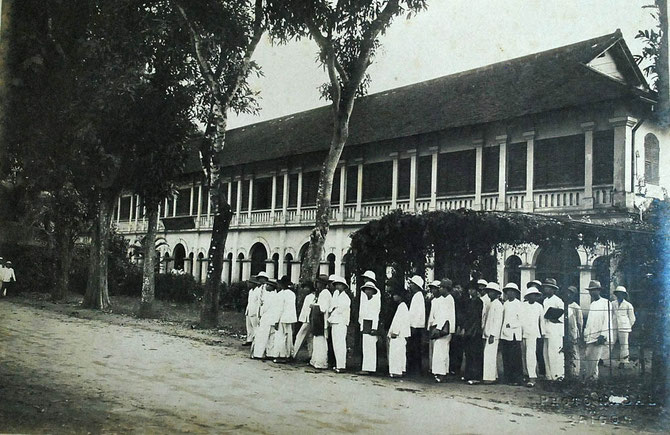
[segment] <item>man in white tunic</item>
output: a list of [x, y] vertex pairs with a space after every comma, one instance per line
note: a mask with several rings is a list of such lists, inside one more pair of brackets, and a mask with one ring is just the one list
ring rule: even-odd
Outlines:
[[579, 377], [581, 368], [581, 359], [580, 350], [578, 344], [582, 342], [583, 320], [583, 314], [580, 305], [577, 303], [579, 291], [575, 286], [569, 286], [566, 295], [566, 302], [568, 302], [568, 334], [566, 342], [566, 346], [571, 362], [568, 371], [573, 377]]
[[549, 318], [547, 314], [550, 309], [565, 310], [565, 303], [555, 294], [559, 289], [555, 279], [551, 278], [544, 279], [542, 287], [545, 298], [543, 302], [544, 312], [544, 317], [543, 334], [544, 344], [543, 353], [546, 371], [546, 379], [552, 381], [563, 380], [565, 364], [562, 351], [564, 331], [563, 317], [555, 318]]
[[455, 303], [451, 292], [453, 285], [451, 280], [445, 279], [445, 280], [436, 282], [440, 290], [440, 297], [435, 301], [434, 310], [430, 332], [430, 338], [434, 341], [431, 371], [435, 377], [436, 382], [443, 382], [446, 376], [449, 372], [449, 349], [452, 336], [455, 332], [456, 324]]
[[629, 336], [636, 321], [633, 305], [627, 300], [628, 294], [626, 287], [622, 286], [617, 286], [613, 292], [617, 299], [612, 303], [612, 307], [614, 314], [614, 321], [616, 330], [616, 334], [614, 334], [612, 346], [618, 341], [620, 346], [619, 351], [619, 368], [624, 368], [629, 361]]
[[495, 282], [488, 282], [486, 288], [490, 302], [486, 308], [483, 318], [483, 331], [482, 336], [485, 340], [483, 372], [483, 382], [488, 384], [493, 383], [497, 380], [497, 360], [498, 346], [503, 320], [503, 305], [500, 300], [501, 292], [499, 284]]
[[441, 299], [440, 286], [440, 281], [435, 280], [428, 284], [426, 298], [429, 302], [430, 307], [429, 312], [427, 319], [427, 323], [426, 328], [429, 334], [428, 347], [428, 363], [432, 371], [432, 361], [434, 345], [435, 340], [430, 339], [430, 329], [436, 325], [435, 320], [435, 309], [437, 301]]
[[412, 296], [409, 308], [410, 318], [410, 327], [411, 335], [408, 341], [408, 355], [407, 360], [408, 368], [408, 372], [417, 374], [421, 372], [422, 368], [422, 331], [424, 331], [426, 325], [425, 300], [423, 292], [424, 279], [417, 275], [413, 275], [409, 281], [409, 286]]
[[327, 341], [328, 327], [328, 315], [332, 302], [333, 297], [330, 291], [327, 287], [327, 283], [318, 284], [318, 280], [316, 285], [322, 287], [318, 293], [318, 297], [316, 303], [313, 307], [310, 314], [310, 322], [312, 329], [313, 338], [312, 343], [312, 353], [310, 365], [318, 369], [324, 369], [328, 368], [328, 345]]
[[346, 341], [347, 331], [350, 319], [351, 300], [348, 294], [348, 285], [343, 277], [339, 276], [335, 276], [332, 281], [336, 291], [334, 295], [328, 318], [328, 322], [331, 326], [333, 345], [336, 362], [335, 372], [340, 373], [346, 369], [347, 347]]
[[602, 288], [599, 281], [592, 280], [587, 288], [590, 294], [592, 302], [591, 302], [587, 319], [584, 331], [584, 341], [586, 345], [585, 359], [584, 364], [586, 368], [586, 378], [590, 380], [597, 380], [599, 375], [598, 363], [606, 349], [610, 339], [612, 323], [612, 308], [610, 302], [605, 298], [601, 297]]
[[516, 283], [511, 283], [505, 284], [503, 291], [505, 292], [506, 300], [503, 305], [503, 319], [500, 339], [501, 341], [504, 372], [504, 378], [507, 383], [514, 385], [520, 385], [523, 380], [523, 359], [521, 346], [522, 342], [523, 304], [519, 299], [520, 295], [520, 291]]
[[259, 325], [256, 331], [254, 341], [252, 345], [252, 358], [261, 359], [266, 357], [271, 358], [277, 357], [274, 351], [274, 337], [277, 330], [283, 305], [276, 291], [278, 283], [274, 280], [269, 280], [266, 284], [266, 289], [260, 310], [260, 316]]
[[[305, 295], [298, 319], [301, 324], [301, 326], [296, 336], [293, 348], [292, 358], [295, 359], [303, 344], [306, 338], [308, 341], [308, 348], [310, 348], [311, 338], [311, 332], [310, 315], [312, 308], [312, 306], [316, 304], [316, 293], [314, 284], [310, 281], [305, 281], [301, 286], [302, 291]], [[322, 282], [320, 290], [321, 290], [326, 286]]]
[[406, 370], [406, 350], [407, 338], [410, 337], [410, 325], [409, 310], [407, 304], [409, 297], [408, 292], [403, 288], [393, 289], [393, 301], [398, 305], [388, 332], [389, 342], [388, 360], [390, 377], [395, 378], [401, 377]]
[[360, 314], [360, 328], [362, 335], [362, 349], [363, 353], [362, 366], [362, 372], [368, 374], [376, 372], [377, 364], [377, 346], [379, 313], [381, 308], [381, 298], [374, 296], [379, 294], [378, 289], [372, 281], [366, 281], [361, 288], [361, 300], [366, 302], [361, 305], [365, 308]]
[[261, 300], [261, 296], [264, 289], [264, 285], [268, 279], [266, 272], [260, 272], [256, 277], [252, 276], [249, 282], [253, 286], [249, 291], [247, 305], [245, 310], [246, 326], [247, 334], [245, 346], [251, 346], [254, 338], [254, 335], [259, 323]]
[[278, 283], [281, 290], [277, 293], [278, 301], [281, 305], [281, 312], [274, 342], [275, 350], [275, 362], [284, 361], [293, 355], [293, 324], [297, 321], [296, 308], [296, 299], [295, 294], [291, 288], [292, 285], [288, 276], [283, 276]]
[[522, 344], [523, 360], [523, 368], [528, 378], [527, 387], [534, 387], [537, 380], [537, 343], [542, 334], [542, 327], [544, 323], [544, 311], [543, 306], [540, 301], [542, 294], [537, 286], [528, 286], [525, 296], [522, 324], [522, 330], [523, 340]]

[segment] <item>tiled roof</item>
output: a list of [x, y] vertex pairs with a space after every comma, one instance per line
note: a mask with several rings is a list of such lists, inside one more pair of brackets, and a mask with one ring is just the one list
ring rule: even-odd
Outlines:
[[[348, 146], [513, 118], [531, 114], [606, 100], [649, 94], [630, 85], [612, 79], [587, 67], [587, 63], [616, 43], [620, 43], [624, 54], [631, 55], [619, 30], [613, 33], [574, 44], [370, 95], [357, 100], [351, 119]], [[324, 150], [329, 148], [332, 121], [329, 105], [318, 108], [234, 129], [228, 132], [221, 161], [224, 167]]]

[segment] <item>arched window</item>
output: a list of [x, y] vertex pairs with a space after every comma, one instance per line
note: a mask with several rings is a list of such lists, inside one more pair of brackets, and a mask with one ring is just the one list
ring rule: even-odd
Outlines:
[[237, 280], [239, 281], [243, 281], [243, 266], [244, 254], [240, 253], [237, 258], [238, 259], [237, 266], [238, 264], [237, 276]]
[[266, 271], [266, 261], [268, 257], [267, 251], [265, 247], [262, 243], [259, 242], [254, 244], [251, 248], [250, 252], [251, 260], [251, 275], [255, 275], [262, 271]]
[[194, 269], [194, 253], [191, 252], [188, 257], [187, 264], [185, 264], [185, 271], [190, 274], [193, 275]]
[[204, 255], [203, 253], [199, 253], [197, 257], [197, 265], [196, 270], [197, 282], [202, 283], [203, 281], [203, 265]]
[[273, 278], [278, 279], [279, 279], [279, 255], [278, 253], [274, 253], [272, 257], [272, 261], [274, 265], [274, 274]]
[[285, 257], [285, 267], [287, 277], [288, 275], [289, 280], [292, 280], [292, 268], [293, 258], [292, 254], [288, 253], [287, 253]]
[[505, 262], [505, 284], [510, 283], [516, 283], [520, 288], [521, 284], [521, 272], [520, 267], [522, 263], [521, 259], [515, 255], [511, 255]]
[[649, 133], [644, 137], [645, 161], [645, 181], [650, 184], [658, 185], [660, 180], [659, 167], [660, 148], [658, 139], [654, 134]]
[[232, 252], [227, 255], [227, 259], [229, 266], [228, 271], [227, 282], [228, 284], [232, 283], [233, 271], [233, 256]]
[[562, 290], [571, 285], [579, 288], [579, 267], [581, 263], [577, 251], [573, 248], [564, 249], [551, 247], [542, 247], [539, 253], [536, 262], [536, 279], [543, 280], [547, 278], [552, 278], [556, 279], [559, 286]]
[[301, 266], [303, 265], [306, 258], [309, 246], [309, 242], [306, 242], [301, 248], [299, 252], [299, 257]]
[[175, 246], [175, 247], [173, 251], [174, 263], [174, 269], [183, 270], [184, 270], [184, 260], [186, 256], [185, 250], [184, 246], [180, 243]]
[[172, 268], [172, 264], [170, 256], [168, 252], [165, 252], [163, 260], [164, 265], [162, 269], [164, 273], [168, 273], [170, 272]]
[[328, 270], [328, 274], [330, 275], [335, 274], [335, 264], [336, 258], [335, 260], [335, 255], [331, 253], [327, 256]]

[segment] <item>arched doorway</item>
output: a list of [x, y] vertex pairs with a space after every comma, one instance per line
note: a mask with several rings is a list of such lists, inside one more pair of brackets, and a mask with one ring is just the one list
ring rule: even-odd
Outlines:
[[237, 264], [237, 281], [241, 282], [242, 280], [243, 282], [243, 266], [244, 254], [240, 253], [237, 258], [238, 259]]
[[173, 268], [179, 270], [184, 270], [184, 266], [186, 254], [184, 246], [180, 243], [174, 247], [173, 254], [174, 260], [174, 264]]
[[194, 273], [194, 253], [191, 252], [189, 255], [187, 261], [186, 259], [187, 264], [185, 264], [185, 270], [188, 274], [193, 275]]
[[571, 285], [579, 288], [579, 267], [581, 263], [579, 256], [576, 250], [572, 248], [544, 247], [541, 248], [536, 261], [536, 279], [543, 280], [547, 278], [555, 278], [560, 289], [565, 289]]
[[301, 266], [302, 267], [306, 258], [309, 246], [309, 242], [306, 242], [301, 248], [299, 252], [299, 258]]
[[233, 274], [233, 256], [232, 252], [227, 255], [227, 260], [229, 265], [228, 270], [228, 276], [226, 277], [227, 281], [225, 281], [229, 284], [233, 283], [232, 282]]
[[287, 253], [284, 260], [285, 264], [286, 277], [287, 275], [290, 281], [292, 281], [292, 273], [293, 255], [289, 253]]
[[336, 259], [334, 254], [332, 253], [327, 256], [328, 270], [328, 274], [330, 275], [335, 274], [335, 263]]
[[203, 281], [203, 265], [204, 255], [203, 253], [199, 253], [197, 257], [197, 281], [200, 283], [204, 282]]
[[521, 284], [521, 272], [520, 267], [522, 263], [521, 259], [516, 255], [512, 255], [506, 259], [505, 264], [505, 275], [504, 284], [511, 283], [516, 283], [520, 288]]
[[268, 258], [268, 254], [266, 248], [262, 243], [259, 242], [254, 244], [251, 248], [250, 252], [251, 264], [251, 275], [256, 275], [260, 272], [266, 270], [266, 262]]
[[274, 274], [273, 278], [275, 279], [279, 279], [279, 255], [280, 254], [276, 253], [272, 255], [272, 260], [274, 267]]

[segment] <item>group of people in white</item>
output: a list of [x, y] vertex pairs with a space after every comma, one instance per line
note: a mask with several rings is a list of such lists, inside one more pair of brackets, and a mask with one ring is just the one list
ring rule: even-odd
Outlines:
[[[614, 302], [603, 296], [603, 288], [597, 280], [587, 286], [592, 301], [585, 320], [578, 299], [578, 289], [572, 286], [561, 292], [555, 279], [531, 280], [523, 294], [516, 283], [499, 284], [481, 279], [470, 281], [466, 293], [449, 279], [430, 281], [424, 290], [424, 279], [417, 275], [411, 276], [403, 286], [385, 288], [396, 306], [391, 321], [387, 326], [380, 323], [382, 299], [374, 271], [366, 271], [362, 276], [357, 316], [352, 317], [352, 302], [355, 298], [344, 277], [336, 275], [321, 275], [313, 282], [300, 283], [302, 304], [298, 314], [294, 286], [286, 276], [274, 281], [264, 271], [251, 278], [246, 315], [247, 335], [245, 345], [251, 346], [251, 358], [284, 362], [295, 360], [304, 344], [308, 344], [311, 366], [318, 369], [332, 368], [337, 374], [347, 369], [349, 321], [357, 323], [355, 333], [360, 334], [362, 351], [361, 374], [377, 373], [378, 343], [382, 336], [387, 349], [388, 373], [393, 378], [429, 370], [436, 382], [443, 382], [457, 374], [470, 385], [498, 382], [500, 372], [503, 381], [513, 385], [536, 386], [539, 362], [548, 381], [562, 381], [565, 375], [565, 357], [568, 353], [571, 374], [581, 377], [581, 363], [584, 359], [584, 378], [598, 379], [598, 363], [608, 359], [611, 348], [618, 340], [620, 367], [629, 362], [629, 335], [635, 322], [634, 310], [624, 286], [616, 286]], [[300, 329], [294, 334], [293, 325], [300, 322]], [[498, 368], [499, 350], [503, 366]]]

